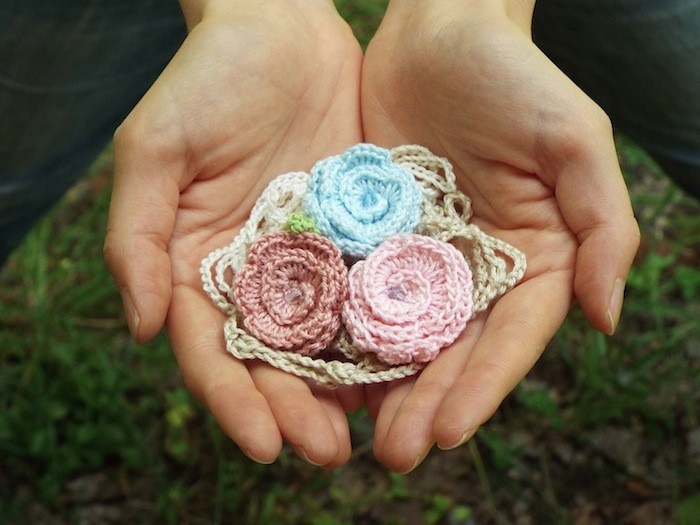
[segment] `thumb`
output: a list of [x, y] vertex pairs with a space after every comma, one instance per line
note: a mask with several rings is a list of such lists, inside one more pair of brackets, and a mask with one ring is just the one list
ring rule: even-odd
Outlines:
[[[571, 124], [557, 130], [557, 138], [547, 150], [548, 164], [558, 204], [568, 225], [577, 238], [579, 247], [577, 253], [575, 269], [574, 292], [591, 324], [605, 334], [612, 334], [617, 326], [622, 306], [624, 285], [639, 244], [640, 234], [631, 206], [627, 189], [618, 163], [610, 121], [603, 111], [593, 104], [589, 113], [583, 118], [572, 119]], [[571, 133], [566, 132], [567, 127], [571, 127]]]
[[130, 332], [137, 342], [144, 342], [155, 336], [163, 326], [170, 302], [172, 292], [170, 259], [168, 253], [168, 246], [173, 230], [179, 198], [178, 175], [184, 171], [183, 156], [171, 145], [156, 134], [144, 133], [144, 129], [128, 118], [115, 132], [114, 141], [115, 173], [104, 250], [105, 259], [119, 287]]

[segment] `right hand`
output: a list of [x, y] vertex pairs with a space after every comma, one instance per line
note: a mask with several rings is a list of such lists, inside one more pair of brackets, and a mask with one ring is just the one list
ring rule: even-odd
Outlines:
[[[318, 465], [337, 466], [348, 460], [350, 453], [349, 431], [343, 405], [335, 392], [309, 386], [305, 381], [260, 363], [238, 361], [225, 352], [223, 333], [224, 317], [202, 290], [199, 274], [200, 261], [213, 250], [229, 244], [245, 221], [257, 197], [275, 175], [310, 168], [316, 160], [341, 151], [362, 140], [359, 100], [359, 83], [362, 55], [358, 43], [329, 0], [211, 1], [174, 58], [115, 134], [115, 179], [104, 255], [122, 293], [131, 333], [139, 343], [150, 339], [165, 325], [184, 380], [189, 390], [210, 410], [223, 430], [253, 459], [267, 463], [275, 460], [285, 439], [303, 459]], [[361, 400], [357, 395], [350, 404], [353, 409]]]
[[362, 96], [364, 132], [368, 141], [389, 147], [401, 144], [420, 144], [453, 162], [459, 187], [472, 198], [473, 220], [484, 231], [521, 249], [527, 256], [527, 271], [522, 282], [469, 324], [462, 337], [425, 368], [419, 377], [370, 388], [367, 402], [377, 416], [374, 449], [379, 460], [401, 473], [416, 467], [434, 443], [451, 449], [470, 437], [533, 366], [566, 315], [574, 294], [594, 327], [609, 334], [614, 331], [622, 304], [622, 287], [639, 242], [639, 234], [617, 159], [610, 123], [606, 115], [534, 45], [529, 35], [533, 0], [393, 0], [364, 60]]

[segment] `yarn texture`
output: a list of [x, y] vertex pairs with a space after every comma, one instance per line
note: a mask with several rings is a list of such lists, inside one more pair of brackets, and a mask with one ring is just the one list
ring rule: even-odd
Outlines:
[[227, 352], [240, 359], [258, 359], [287, 372], [330, 386], [390, 381], [416, 374], [445, 347], [453, 343], [472, 319], [521, 280], [526, 270], [525, 256], [518, 249], [483, 232], [471, 222], [471, 200], [457, 189], [452, 164], [421, 146], [409, 145], [387, 150], [363, 143], [341, 154], [319, 161], [309, 173], [298, 172], [284, 174], [271, 181], [254, 206], [247, 222], [229, 245], [214, 251], [203, 260], [200, 271], [204, 290], [227, 316], [224, 331]]
[[343, 253], [356, 257], [365, 257], [386, 238], [397, 233], [413, 231], [419, 222], [422, 198], [420, 190], [412, 175], [403, 167], [392, 162], [390, 151], [368, 144], [360, 144], [350, 148], [342, 155], [330, 157], [319, 162], [312, 168], [306, 205], [307, 212], [315, 221], [320, 231], [339, 246]]
[[264, 235], [249, 250], [246, 263], [234, 278], [233, 298], [244, 317], [244, 325], [249, 333], [273, 348], [297, 351], [306, 355], [313, 355], [326, 348], [337, 333], [340, 326], [340, 314], [342, 306], [347, 297], [347, 269], [336, 246], [327, 239], [313, 233], [292, 234], [278, 232]]
[[465, 328], [473, 309], [471, 272], [463, 255], [453, 246], [426, 236], [411, 234], [399, 234], [388, 239], [364, 261], [356, 262], [349, 274], [349, 298], [343, 309], [343, 320], [350, 336], [361, 351], [375, 353], [383, 361], [390, 364], [423, 363], [433, 360], [441, 349], [453, 343]]
[[284, 231], [295, 234], [306, 232], [311, 232], [320, 234], [320, 232], [311, 218], [301, 213], [293, 213], [283, 227]]

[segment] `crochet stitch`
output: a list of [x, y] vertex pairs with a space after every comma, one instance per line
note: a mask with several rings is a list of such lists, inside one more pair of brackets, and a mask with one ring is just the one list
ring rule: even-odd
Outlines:
[[[415, 374], [423, 368], [424, 363], [413, 360], [405, 364], [393, 365], [379, 358], [380, 353], [363, 350], [360, 336], [342, 323], [334, 339], [328, 340], [324, 350], [314, 347], [308, 355], [292, 350], [274, 348], [276, 337], [268, 344], [254, 335], [246, 326], [247, 315], [238, 302], [248, 286], [240, 276], [256, 243], [270, 233], [289, 236], [312, 235], [305, 214], [316, 220], [316, 226], [323, 231], [309, 206], [313, 175], [300, 172], [283, 174], [271, 182], [254, 205], [249, 219], [230, 244], [213, 252], [202, 261], [201, 274], [204, 290], [228, 317], [224, 327], [226, 350], [238, 359], [258, 359], [287, 372], [333, 387], [341, 384], [374, 383], [398, 379]], [[486, 309], [495, 298], [507, 292], [523, 277], [526, 267], [525, 257], [518, 249], [485, 233], [471, 222], [471, 204], [469, 198], [457, 189], [451, 163], [420, 146], [399, 146], [389, 152], [375, 146], [359, 145], [350, 149], [366, 153], [363, 163], [371, 165], [375, 154], [378, 165], [390, 161], [389, 172], [398, 169], [410, 175], [421, 196], [418, 200], [392, 198], [388, 210], [405, 218], [411, 216], [409, 205], [418, 208], [418, 223], [410, 230], [383, 234], [382, 241], [390, 246], [395, 233], [414, 233], [422, 239], [433, 239], [445, 250], [459, 251], [471, 273], [471, 288], [463, 288], [464, 298], [471, 299], [471, 312], [461, 313], [453, 312], [446, 316], [448, 326], [452, 326], [451, 315], [456, 319], [466, 316], [467, 321]], [[432, 272], [424, 271], [411, 274], [404, 284], [389, 279], [392, 272], [386, 271], [388, 287], [382, 288], [386, 302], [404, 302], [424, 306], [421, 279]], [[368, 260], [356, 262], [351, 272], [371, 278], [370, 272], [361, 269], [374, 255], [370, 250]], [[303, 299], [301, 294], [291, 291], [286, 297], [295, 304]], [[459, 285], [450, 283], [446, 293], [458, 294]], [[260, 257], [260, 264], [272, 264], [274, 257]], [[278, 291], [274, 304], [285, 302], [284, 294]], [[347, 154], [325, 160], [337, 163], [339, 158], [354, 156]], [[335, 196], [340, 199], [349, 195], [347, 188]], [[330, 243], [341, 245], [325, 232]], [[390, 268], [393, 263], [388, 259], [382, 268]], [[369, 209], [373, 206], [370, 197], [365, 197]], [[390, 313], [383, 316], [391, 327]], [[409, 271], [417, 261], [405, 264]], [[402, 315], [411, 316], [409, 307]], [[372, 319], [380, 319], [374, 310]], [[344, 258], [349, 265], [354, 260]], [[401, 269], [396, 274], [406, 276]], [[262, 277], [260, 287], [267, 281]], [[323, 297], [323, 291], [315, 297]]]
[[273, 348], [295, 351], [312, 356], [328, 346], [337, 333], [340, 326], [340, 314], [342, 306], [347, 297], [347, 271], [338, 248], [327, 239], [313, 233], [288, 234], [283, 232], [265, 234], [249, 250], [246, 263], [234, 278], [233, 298], [244, 317], [244, 325], [249, 333]]
[[422, 196], [419, 188], [411, 174], [404, 168], [392, 162], [390, 151], [368, 144], [358, 144], [339, 156], [333, 156], [320, 161], [312, 168], [306, 205], [306, 209], [321, 231], [339, 246], [343, 253], [356, 257], [365, 257], [386, 238], [397, 233], [413, 231], [419, 221]]
[[285, 232], [296, 234], [306, 232], [311, 232], [320, 234], [320, 232], [311, 218], [301, 213], [294, 213], [290, 215], [289, 219], [285, 224], [283, 228]]
[[364, 261], [356, 262], [349, 274], [349, 298], [343, 309], [343, 321], [353, 341], [363, 352], [374, 352], [383, 361], [390, 364], [423, 363], [433, 360], [441, 349], [453, 343], [464, 329], [472, 313], [472, 291], [471, 272], [462, 254], [452, 245], [424, 236], [412, 234], [399, 234], [388, 239]]

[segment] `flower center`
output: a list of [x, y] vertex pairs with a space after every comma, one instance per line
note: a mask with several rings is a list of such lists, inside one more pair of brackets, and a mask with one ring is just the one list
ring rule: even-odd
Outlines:
[[359, 166], [350, 170], [342, 180], [338, 190], [338, 197], [352, 218], [349, 234], [353, 235], [358, 233], [352, 230], [357, 222], [367, 224], [379, 221], [392, 209], [392, 202], [387, 198], [394, 194], [392, 182], [384, 180], [383, 172], [367, 166]]
[[[431, 283], [423, 273], [421, 268], [396, 268], [397, 258], [385, 261], [373, 269], [373, 273], [365, 284], [365, 289], [373, 289], [380, 293], [373, 293], [367, 299], [369, 307], [375, 317], [386, 323], [394, 325], [409, 322], [415, 322], [423, 316], [427, 314], [431, 304]], [[398, 260], [398, 265], [402, 264], [402, 260]]]
[[406, 292], [403, 285], [396, 285], [388, 288], [387, 294], [389, 298], [394, 300], [403, 301], [406, 296]]
[[291, 287], [284, 292], [284, 298], [285, 302], [291, 305], [297, 304], [303, 297], [303, 292], [299, 288], [295, 287]]
[[371, 207], [375, 205], [377, 201], [377, 195], [372, 191], [364, 191], [361, 197], [361, 203], [364, 208]]

